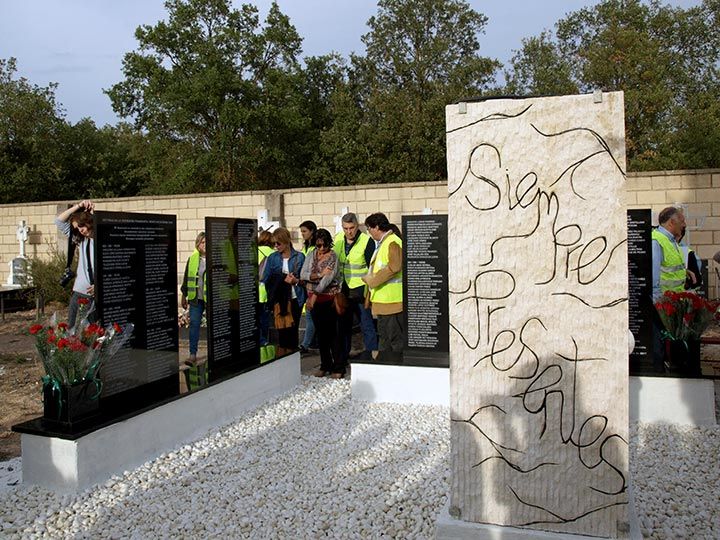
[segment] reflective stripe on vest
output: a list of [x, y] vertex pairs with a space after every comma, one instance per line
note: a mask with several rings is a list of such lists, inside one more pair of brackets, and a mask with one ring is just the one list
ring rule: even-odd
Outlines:
[[[200, 254], [197, 248], [191, 255], [188, 261], [188, 270], [186, 286], [188, 291], [187, 298], [189, 300], [194, 300], [197, 296], [197, 283], [199, 279], [198, 272], [199, 270]], [[203, 299], [207, 299], [207, 281], [203, 279]]]
[[657, 230], [653, 230], [651, 234], [652, 239], [658, 242], [662, 249], [663, 257], [660, 268], [660, 288], [662, 292], [671, 291], [679, 292], [684, 290], [684, 286], [686, 278], [686, 270], [683, 255], [675, 243], [670, 241], [667, 236]]
[[359, 233], [347, 256], [345, 253], [345, 236], [343, 232], [336, 234], [333, 245], [333, 248], [336, 253], [343, 272], [343, 279], [351, 289], [357, 288], [364, 285], [362, 278], [368, 273], [368, 268], [365, 259], [365, 250], [370, 239], [368, 235], [364, 233]]
[[[402, 275], [402, 270], [400, 270], [389, 280], [377, 287], [370, 289], [370, 302], [387, 304], [394, 303], [401, 303], [403, 300]], [[389, 246], [392, 244], [398, 244], [402, 249], [402, 240], [392, 233], [384, 238], [377, 251], [371, 264], [373, 274], [377, 272], [388, 265], [389, 261]]]

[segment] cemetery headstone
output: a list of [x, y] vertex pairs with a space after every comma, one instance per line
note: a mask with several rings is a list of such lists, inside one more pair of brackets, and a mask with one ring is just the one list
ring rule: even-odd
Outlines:
[[126, 347], [120, 351], [101, 368], [102, 383], [101, 406], [104, 410], [132, 406], [136, 408], [176, 395], [178, 391], [178, 330], [176, 217], [171, 215], [97, 211], [95, 215], [95, 296], [99, 316], [102, 323], [134, 324], [133, 336]]
[[20, 287], [27, 286], [30, 278], [28, 271], [28, 262], [25, 253], [25, 244], [28, 240], [28, 234], [30, 229], [26, 224], [25, 220], [21, 220], [16, 231], [16, 237], [19, 243], [19, 256], [12, 259], [9, 264], [10, 268], [10, 272], [7, 281], [7, 285], [14, 287]]
[[28, 260], [24, 257], [14, 257], [10, 264], [11, 271], [10, 272], [9, 285], [20, 286], [24, 286], [28, 285], [29, 274], [28, 273]]
[[207, 313], [208, 327], [208, 356], [210, 380], [214, 381], [256, 366], [260, 364], [258, 312], [258, 274], [256, 234], [257, 220], [248, 219], [207, 217], [205, 221], [208, 295]]
[[448, 157], [451, 421], [452, 473], [449, 514], [465, 521], [613, 538], [627, 526], [628, 482], [628, 280], [623, 93], [600, 93], [587, 95], [520, 99], [502, 98], [466, 103], [464, 109], [455, 104], [446, 108]]

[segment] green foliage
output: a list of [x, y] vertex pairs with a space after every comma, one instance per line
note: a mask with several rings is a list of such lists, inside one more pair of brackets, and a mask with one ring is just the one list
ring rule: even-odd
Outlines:
[[[54, 195], [62, 192], [61, 174], [57, 164], [60, 157], [59, 141], [64, 123], [56, 103], [54, 93], [57, 86], [52, 84], [46, 88], [30, 84], [25, 78], [14, 79], [17, 70], [15, 58], [7, 60], [0, 59], [0, 180], [0, 202], [15, 202], [41, 200], [45, 194]], [[39, 176], [47, 182], [40, 183], [36, 181]]]
[[261, 23], [256, 6], [225, 0], [167, 0], [167, 19], [137, 28], [138, 48], [123, 57], [123, 80], [106, 90], [116, 113], [132, 122], [99, 128], [88, 118], [71, 125], [55, 98], [56, 84], [40, 87], [18, 77], [14, 58], [0, 61], [0, 203], [331, 185], [440, 180], [446, 178], [444, 106], [460, 99], [501, 93], [539, 95], [572, 94], [600, 89], [625, 91], [627, 156], [631, 170], [720, 167], [720, 33], [720, 0], [705, 0], [697, 7], [682, 9], [661, 4], [658, 0], [606, 0], [566, 15], [552, 30], [525, 39], [505, 70], [505, 88], [492, 87], [499, 62], [480, 55], [479, 37], [489, 20], [463, 0], [379, 0], [377, 13], [368, 20], [364, 54], [345, 59], [335, 54], [300, 59], [302, 39], [275, 2]]
[[366, 56], [352, 56], [346, 83], [338, 86], [330, 101], [333, 124], [321, 134], [319, 154], [308, 176], [323, 184], [344, 183], [374, 183], [439, 180], [446, 177], [445, 150], [445, 105], [463, 97], [476, 96], [486, 91], [499, 65], [496, 61], [479, 56], [478, 37], [488, 19], [473, 10], [463, 0], [380, 0], [377, 14], [368, 21], [369, 31], [362, 39], [367, 48]]
[[187, 188], [194, 174], [201, 176], [203, 191], [213, 191], [270, 188], [288, 185], [303, 172], [312, 155], [306, 144], [312, 123], [303, 93], [303, 79], [298, 60], [302, 40], [276, 3], [272, 5], [264, 24], [260, 25], [257, 8], [247, 3], [234, 10], [228, 0], [171, 0], [166, 3], [169, 19], [152, 26], [140, 26], [136, 32], [139, 49], [126, 55], [123, 64], [125, 79], [108, 90], [114, 109], [120, 116], [133, 118], [137, 129], [146, 130], [159, 145], [170, 150], [177, 161], [169, 166], [171, 181], [167, 189], [153, 180], [151, 186], [168, 191]]
[[574, 88], [583, 93], [598, 88], [608, 91], [621, 90], [625, 92], [626, 142], [629, 169], [644, 170], [663, 168], [707, 168], [720, 166], [720, 148], [717, 144], [720, 132], [717, 102], [720, 97], [720, 85], [717, 72], [720, 65], [720, 42], [716, 29], [720, 14], [720, 1], [706, 0], [699, 6], [685, 10], [662, 5], [659, 1], [643, 2], [636, 0], [606, 0], [596, 5], [572, 13], [557, 23], [555, 35], [545, 31], [538, 37], [524, 40], [522, 49], [513, 58], [507, 76], [507, 91], [515, 93], [551, 94], [571, 92]]
[[144, 155], [139, 149], [143, 146], [144, 136], [125, 125], [98, 129], [90, 119], [84, 119], [73, 125], [64, 120], [62, 111], [55, 101], [55, 83], [45, 88], [32, 85], [24, 78], [15, 79], [16, 63], [12, 58], [7, 61], [0, 59], [0, 179], [0, 203], [134, 195], [138, 193], [148, 181]]
[[[49, 244], [49, 256], [41, 258], [35, 256], [29, 260], [29, 275], [31, 276], [33, 285], [35, 289], [35, 294], [42, 298], [44, 303], [55, 302], [67, 304], [69, 301], [71, 293], [71, 287], [64, 288], [60, 286], [59, 282], [60, 278], [66, 267], [67, 261], [67, 257], [58, 250], [57, 245]], [[74, 265], [75, 269], [77, 265], [75, 261]]]

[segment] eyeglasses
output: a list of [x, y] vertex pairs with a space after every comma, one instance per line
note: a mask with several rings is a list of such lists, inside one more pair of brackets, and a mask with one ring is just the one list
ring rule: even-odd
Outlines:
[[315, 246], [316, 248], [321, 249], [325, 247], [325, 244], [323, 243], [316, 243]]

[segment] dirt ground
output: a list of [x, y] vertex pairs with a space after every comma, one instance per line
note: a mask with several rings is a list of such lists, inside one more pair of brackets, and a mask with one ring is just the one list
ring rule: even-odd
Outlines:
[[[5, 319], [0, 321], [0, 461], [4, 461], [20, 455], [20, 435], [11, 431], [11, 426], [42, 415], [42, 399], [40, 381], [43, 374], [43, 369], [34, 347], [34, 337], [28, 334], [29, 327], [36, 322], [36, 310], [30, 310], [5, 314]], [[716, 345], [703, 345], [702, 351], [703, 371], [705, 375], [720, 376], [720, 344]], [[46, 321], [55, 312], [61, 321], [67, 317], [67, 307], [58, 303], [47, 306], [40, 322]], [[309, 373], [319, 365], [319, 358], [316, 353], [303, 358], [303, 373]], [[720, 338], [720, 326], [715, 322], [703, 336]], [[181, 339], [180, 344], [180, 359], [187, 357], [187, 342]], [[354, 336], [353, 346], [363, 347], [359, 333]], [[199, 353], [200, 359], [206, 356], [206, 347], [203, 339]]]
[[[0, 461], [4, 461], [21, 455], [20, 434], [10, 431], [13, 425], [41, 416], [43, 408], [40, 381], [44, 371], [34, 346], [34, 337], [28, 334], [29, 327], [37, 322], [35, 310], [5, 313], [5, 319], [0, 321]], [[45, 322], [56, 312], [59, 320], [67, 319], [67, 307], [61, 304], [52, 304], [47, 307], [39, 322]], [[311, 355], [303, 359], [303, 373], [309, 373], [319, 365], [319, 356]], [[187, 339], [180, 339], [180, 359], [184, 360], [188, 357]], [[201, 339], [198, 356], [201, 360], [207, 357], [207, 349], [205, 341]], [[180, 376], [180, 392], [187, 391], [184, 387], [184, 377]]]
[[[11, 431], [12, 425], [34, 418], [42, 414], [42, 400], [40, 380], [44, 372], [34, 346], [34, 337], [28, 334], [29, 327], [36, 322], [36, 310], [30, 310], [5, 314], [5, 319], [0, 321], [0, 462], [20, 455], [20, 435]], [[61, 319], [65, 318], [67, 310], [65, 306], [55, 304], [46, 307], [42, 322], [56, 311]]]

